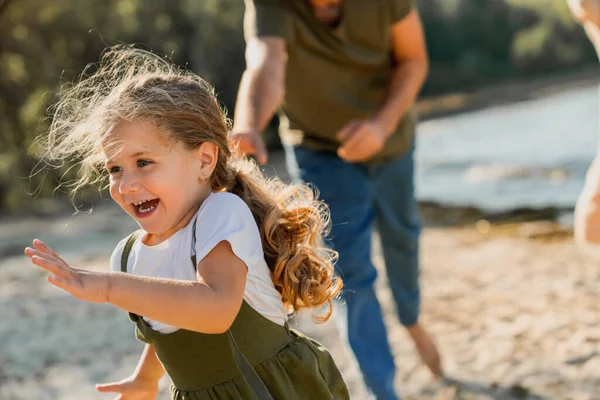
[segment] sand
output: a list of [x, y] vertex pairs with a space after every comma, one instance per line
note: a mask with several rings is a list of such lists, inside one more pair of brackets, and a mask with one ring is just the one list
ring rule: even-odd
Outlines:
[[[445, 226], [427, 220], [421, 246], [423, 300], [422, 321], [440, 346], [448, 378], [445, 382], [434, 381], [419, 361], [403, 329], [396, 320], [390, 292], [387, 288], [377, 236], [374, 241], [375, 262], [381, 273], [377, 285], [377, 294], [383, 306], [398, 369], [397, 386], [405, 399], [600, 399], [600, 268], [597, 260], [581, 252], [572, 241], [571, 233], [550, 222], [539, 221], [506, 225], [500, 221], [491, 225], [484, 222]], [[34, 236], [49, 241], [74, 265], [106, 270], [112, 246], [136, 226], [106, 200], [89, 215], [0, 220], [0, 329], [0, 400], [40, 399], [111, 399], [115, 397], [95, 392], [94, 383], [122, 379], [132, 372], [143, 345], [133, 338], [133, 328], [125, 312], [106, 305], [83, 303], [46, 283], [44, 272], [31, 265], [19, 252]], [[333, 321], [316, 327], [307, 315], [301, 315], [293, 325], [324, 343], [333, 353], [351, 390], [353, 399], [367, 398], [355, 364]], [[161, 381], [161, 399], [166, 399], [167, 378]]]

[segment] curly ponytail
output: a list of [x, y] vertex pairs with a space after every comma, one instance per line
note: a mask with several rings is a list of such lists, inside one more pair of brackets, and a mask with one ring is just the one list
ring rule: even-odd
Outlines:
[[281, 294], [285, 305], [290, 309], [297, 311], [303, 308], [318, 308], [327, 303], [329, 311], [323, 316], [312, 315], [317, 322], [325, 322], [332, 315], [332, 299], [338, 295], [342, 287], [342, 280], [338, 277], [334, 277], [334, 264], [338, 254], [324, 246], [323, 237], [327, 234], [330, 223], [328, 209], [325, 203], [316, 199], [311, 189], [305, 185], [287, 185], [277, 178], [266, 179], [262, 174], [254, 162], [247, 159], [239, 159], [229, 163], [235, 172], [234, 182], [229, 191], [243, 199], [250, 208], [259, 227], [266, 261], [271, 273], [272, 280], [276, 288]]

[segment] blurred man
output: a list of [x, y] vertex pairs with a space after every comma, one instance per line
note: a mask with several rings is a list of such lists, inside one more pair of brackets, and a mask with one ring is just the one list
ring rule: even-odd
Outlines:
[[[583, 244], [589, 244], [600, 245], [600, 154], [597, 150], [597, 154], [587, 172], [584, 188], [577, 201], [575, 211], [574, 235], [576, 241]], [[574, 17], [582, 24], [598, 55], [600, 56], [600, 0], [566, 0]]]
[[234, 119], [233, 138], [243, 152], [256, 155], [259, 162], [266, 163], [267, 155], [260, 133], [281, 106], [281, 133], [290, 172], [318, 189], [321, 197], [330, 207], [332, 223], [331, 246], [339, 252], [338, 266], [345, 283], [347, 335], [368, 387], [380, 399], [397, 399], [394, 389], [395, 366], [380, 307], [374, 291], [376, 272], [371, 260], [371, 242], [373, 223], [377, 225], [381, 238], [388, 279], [400, 321], [405, 326], [421, 357], [435, 376], [442, 376], [440, 358], [434, 343], [419, 322], [420, 295], [418, 250], [420, 227], [414, 191], [413, 163], [415, 120], [411, 108], [427, 75], [428, 61], [421, 20], [411, 0], [247, 0], [244, 27], [246, 39], [246, 69], [240, 85]]

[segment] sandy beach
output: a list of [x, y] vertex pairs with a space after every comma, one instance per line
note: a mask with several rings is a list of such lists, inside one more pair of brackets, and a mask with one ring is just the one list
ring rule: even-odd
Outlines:
[[[572, 241], [571, 232], [552, 221], [515, 222], [495, 220], [491, 223], [481, 218], [448, 224], [437, 215], [426, 212], [421, 251], [423, 300], [422, 319], [440, 346], [448, 379], [444, 382], [435, 382], [419, 362], [406, 334], [396, 320], [390, 294], [387, 288], [377, 236], [373, 238], [376, 265], [381, 270], [376, 291], [384, 309], [398, 368], [397, 385], [404, 399], [600, 399], [600, 270], [597, 260], [581, 252]], [[125, 312], [106, 305], [84, 303], [53, 287], [45, 281], [45, 273], [29, 264], [20, 251], [35, 237], [48, 241], [73, 265], [106, 270], [113, 245], [135, 228], [135, 224], [107, 200], [88, 215], [0, 220], [0, 334], [0, 400], [38, 400], [111, 399], [115, 397], [94, 392], [94, 383], [123, 379], [132, 372], [142, 347], [133, 336], [133, 328]], [[330, 347], [347, 381], [354, 399], [366, 398], [356, 367], [338, 334], [334, 320], [318, 327], [311, 323], [308, 315], [300, 315], [292, 325]], [[273, 160], [276, 172], [284, 171], [279, 154]], [[160, 399], [166, 399], [167, 379], [163, 379]]]

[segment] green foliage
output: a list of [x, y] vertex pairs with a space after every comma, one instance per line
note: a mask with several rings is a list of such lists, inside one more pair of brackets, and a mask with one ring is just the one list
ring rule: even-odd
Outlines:
[[428, 94], [451, 90], [468, 90], [483, 85], [509, 78], [523, 77], [595, 63], [595, 54], [583, 31], [571, 17], [565, 0], [422, 0], [417, 3], [424, 23], [431, 63], [431, 71], [424, 92]]
[[52, 103], [60, 85], [73, 81], [86, 65], [97, 61], [102, 50], [109, 45], [120, 43], [135, 43], [143, 45], [160, 54], [170, 55], [178, 64], [186, 64], [215, 85], [220, 93], [220, 99], [228, 109], [233, 109], [237, 87], [244, 65], [244, 44], [242, 30], [243, 2], [236, 0], [193, 1], [187, 0], [158, 0], [150, 2], [137, 0], [76, 1], [60, 0], [49, 2], [38, 0], [0, 1], [0, 117], [0, 213], [17, 210], [38, 209], [31, 193], [38, 191], [44, 198], [51, 194], [67, 167], [30, 177], [37, 161], [29, 153], [34, 137], [47, 128], [46, 110]]
[[[0, 212], [40, 208], [31, 194], [38, 187], [45, 198], [50, 194], [67, 167], [28, 179], [37, 162], [29, 153], [35, 135], [47, 128], [46, 112], [61, 84], [72, 81], [88, 63], [97, 61], [101, 51], [109, 45], [122, 42], [142, 44], [160, 54], [170, 55], [176, 63], [186, 65], [217, 87], [220, 99], [229, 110], [233, 109], [239, 80], [244, 67], [244, 47], [242, 23], [244, 9], [242, 0], [158, 0], [152, 1], [130, 0], [79, 1], [57, 0], [50, 2], [39, 0], [0, 0]], [[418, 0], [419, 9], [424, 22], [432, 69], [423, 93], [432, 94], [447, 91], [472, 89], [491, 82], [574, 68], [596, 62], [595, 54], [582, 30], [571, 18], [564, 0]]]

